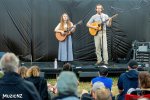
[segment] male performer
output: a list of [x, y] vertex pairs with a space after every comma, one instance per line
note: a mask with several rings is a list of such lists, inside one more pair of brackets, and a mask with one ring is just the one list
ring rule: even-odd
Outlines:
[[[100, 24], [102, 29], [103, 30], [99, 30], [97, 34], [97, 35], [94, 36], [95, 45], [96, 51], [97, 61], [95, 65], [97, 65], [101, 63], [102, 63], [102, 59], [104, 64], [108, 64], [108, 57], [107, 42], [106, 29], [106, 25], [110, 27], [112, 22], [112, 18], [109, 18], [109, 16], [101, 12], [104, 10], [104, 9], [102, 5], [101, 4], [97, 4], [96, 7], [96, 11], [97, 13], [91, 17], [87, 24], [87, 27], [92, 28], [98, 30], [98, 28], [99, 27], [90, 25], [94, 22], [99, 22], [103, 24]], [[102, 49], [103, 56], [101, 56], [101, 51]], [[109, 21], [106, 21], [107, 20]]]

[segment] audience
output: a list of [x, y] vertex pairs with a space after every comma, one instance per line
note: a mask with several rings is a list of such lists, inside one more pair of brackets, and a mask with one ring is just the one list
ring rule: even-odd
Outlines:
[[103, 66], [99, 67], [99, 72], [100, 76], [97, 77], [92, 79], [91, 83], [92, 85], [96, 82], [103, 82], [106, 88], [107, 88], [111, 90], [113, 82], [113, 80], [112, 79], [107, 77], [108, 73], [108, 68], [106, 66]]
[[133, 89], [135, 88], [130, 88], [127, 93], [130, 94], [141, 95], [150, 94], [150, 73], [146, 72], [140, 72], [138, 77], [139, 87], [140, 88]]
[[78, 81], [76, 76], [73, 72], [67, 71], [63, 71], [59, 76], [57, 83], [58, 97], [57, 95], [54, 99], [53, 97], [53, 100], [79, 100], [78, 96], [77, 95], [77, 91]]
[[[77, 93], [77, 87], [79, 83], [76, 76], [72, 71], [71, 73], [72, 69], [71, 64], [67, 63], [64, 64], [63, 67], [62, 71], [59, 76], [57, 82], [56, 86], [52, 86], [51, 84], [47, 84], [47, 81], [43, 78], [45, 77], [40, 77], [40, 68], [37, 66], [32, 66], [31, 68], [27, 69], [27, 67], [23, 66], [18, 68], [19, 64], [19, 60], [17, 56], [15, 54], [11, 53], [5, 53], [2, 57], [0, 61], [0, 63], [2, 67], [3, 73], [1, 70], [0, 75], [0, 99], [12, 99], [33, 100], [47, 100], [52, 98], [48, 98], [48, 89], [54, 93], [58, 95], [52, 99], [55, 100], [79, 100]], [[130, 60], [128, 64], [128, 72], [122, 73], [119, 78], [118, 80], [118, 84], [117, 84], [119, 91], [118, 100], [125, 100], [125, 95], [126, 93], [133, 94], [137, 94], [139, 93], [139, 89], [135, 89], [139, 86], [140, 90], [144, 90], [148, 91], [149, 94], [150, 92], [150, 74], [147, 72], [140, 72], [140, 73], [137, 71], [138, 65], [137, 61], [133, 60]], [[112, 100], [112, 96], [111, 91], [113, 82], [112, 79], [107, 77], [108, 73], [108, 69], [106, 66], [102, 66], [100, 67], [99, 68], [99, 76], [91, 80], [92, 89], [91, 90], [89, 94], [87, 90], [82, 90], [81, 100]]]
[[137, 88], [138, 86], [138, 74], [139, 74], [137, 70], [138, 66], [138, 65], [137, 61], [133, 60], [130, 60], [128, 64], [128, 70], [130, 71], [121, 74], [118, 80], [118, 85], [117, 83], [119, 91], [118, 100], [124, 100], [125, 98], [125, 94], [127, 93], [128, 89], [133, 88]]
[[112, 98], [110, 90], [105, 88], [100, 88], [102, 89], [97, 89], [95, 93], [95, 100], [112, 100]]
[[72, 67], [70, 63], [65, 63], [63, 66], [62, 72], [63, 71], [72, 71]]
[[25, 80], [27, 80], [33, 83], [38, 91], [42, 99], [43, 100], [48, 100], [48, 94], [47, 81], [43, 78], [45, 77], [40, 77], [40, 68], [37, 66], [32, 66], [32, 67], [28, 69], [27, 74], [28, 78]]
[[145, 89], [150, 90], [150, 73], [146, 72], [140, 72], [138, 77], [139, 79], [139, 86], [141, 89]]
[[86, 90], [83, 90], [81, 96], [81, 100], [94, 100], [96, 96], [95, 91], [96, 93], [96, 90], [103, 88], [105, 88], [104, 83], [100, 82], [95, 82], [93, 85], [91, 90], [90, 93]]
[[19, 75], [23, 78], [27, 78], [27, 72], [28, 68], [24, 66], [20, 66], [22, 67], [19, 67], [18, 72]]
[[[48, 84], [48, 89], [51, 93], [51, 95], [57, 94], [57, 87], [56, 89], [57, 82], [53, 87], [49, 82]], [[70, 63], [65, 63], [63, 66], [62, 71], [72, 71], [72, 67]]]
[[4, 72], [4, 76], [0, 79], [0, 99], [2, 100], [4, 99], [8, 100], [6, 99], [19, 100], [17, 99], [24, 100], [41, 100], [41, 99], [34, 85], [33, 84], [33, 83], [27, 81], [22, 78], [21, 77], [17, 72], [18, 71], [19, 61], [18, 57], [15, 54], [11, 53], [5, 53], [2, 57], [0, 61], [0, 63]]

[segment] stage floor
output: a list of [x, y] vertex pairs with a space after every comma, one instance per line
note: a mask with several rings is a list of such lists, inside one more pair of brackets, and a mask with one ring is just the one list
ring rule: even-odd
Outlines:
[[[94, 73], [96, 76], [95, 72], [98, 72], [99, 68], [99, 66], [103, 66], [102, 65], [98, 65], [96, 66], [94, 61], [73, 61], [75, 62], [70, 62], [73, 68], [73, 70], [79, 77], [81, 73], [82, 74], [85, 75], [85, 74], [89, 76], [94, 77]], [[39, 66], [42, 72], [44, 72], [45, 76], [58, 75], [62, 70], [63, 62], [58, 62], [58, 68], [56, 69], [54, 69], [54, 62], [21, 62], [21, 65], [24, 66], [31, 67], [29, 66], [35, 65]], [[107, 65], [109, 71], [109, 75], [117, 75], [122, 73], [128, 70], [127, 68], [127, 64], [123, 63], [121, 63], [109, 62], [109, 65]], [[139, 68], [138, 70], [143, 70], [143, 68]]]

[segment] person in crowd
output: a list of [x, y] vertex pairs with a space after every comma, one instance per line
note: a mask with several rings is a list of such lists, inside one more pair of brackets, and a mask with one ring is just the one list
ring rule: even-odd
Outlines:
[[146, 72], [140, 72], [138, 77], [139, 81], [139, 87], [142, 89], [146, 90], [150, 90], [150, 73]]
[[110, 89], [110, 92], [113, 84], [113, 80], [112, 79], [107, 77], [108, 73], [108, 69], [107, 66], [104, 65], [104, 66], [99, 67], [99, 72], [100, 76], [96, 77], [91, 80], [91, 85], [92, 85], [96, 82], [103, 82], [106, 88]]
[[45, 77], [40, 77], [40, 68], [37, 66], [32, 66], [32, 67], [28, 69], [27, 74], [28, 78], [25, 79], [33, 83], [38, 91], [42, 99], [43, 100], [48, 100], [48, 94], [47, 81], [43, 78]]
[[72, 71], [72, 67], [70, 63], [67, 63], [63, 65], [63, 67], [62, 71]]
[[97, 89], [95, 93], [95, 100], [112, 100], [112, 96], [110, 90], [105, 88], [100, 88], [102, 89]]
[[87, 90], [83, 89], [81, 95], [81, 100], [94, 100], [96, 97], [96, 90], [100, 89], [105, 88], [105, 87], [104, 83], [100, 82], [95, 82], [93, 85], [91, 91], [90, 90], [90, 94]]
[[133, 89], [135, 88], [130, 88], [127, 93], [128, 94], [142, 95], [146, 94], [150, 94], [150, 73], [146, 72], [140, 72], [138, 76], [139, 88]]
[[9, 99], [16, 100], [41, 100], [41, 99], [34, 85], [33, 84], [33, 83], [27, 81], [22, 78], [21, 77], [17, 72], [18, 72], [19, 62], [19, 60], [17, 56], [13, 53], [5, 53], [2, 57], [0, 61], [0, 64], [4, 72], [4, 76], [0, 79], [0, 99], [3, 100]]
[[53, 97], [53, 100], [79, 100], [77, 93], [77, 91], [78, 81], [76, 75], [72, 72], [68, 71], [64, 71], [60, 73], [57, 83], [58, 97], [57, 95], [54, 99]]
[[[68, 35], [64, 41], [59, 41], [59, 45], [58, 56], [58, 60], [61, 61], [65, 62], [65, 63], [69, 61], [73, 61], [73, 56], [72, 43], [72, 39], [71, 35]], [[73, 32], [75, 31], [75, 27], [72, 22], [71, 22], [67, 13], [63, 13], [61, 17], [60, 22], [56, 27], [54, 31], [57, 33], [62, 33], [60, 34], [65, 35], [69, 33], [67, 32]], [[72, 28], [71, 27], [73, 28], [69, 31], [68, 29]]]
[[128, 70], [130, 70], [126, 72], [121, 74], [118, 80], [118, 81], [117, 85], [119, 90], [118, 100], [124, 100], [125, 98], [125, 94], [127, 93], [128, 89], [133, 88], [137, 88], [138, 86], [138, 76], [139, 72], [137, 71], [138, 65], [137, 61], [132, 59], [128, 62]]
[[[103, 7], [101, 4], [97, 4], [96, 7], [96, 14], [92, 16], [88, 22], [87, 23], [87, 27], [92, 28], [98, 31], [96, 35], [94, 37], [96, 51], [97, 61], [95, 65], [97, 65], [101, 63], [108, 64], [108, 57], [107, 42], [106, 28], [106, 24], [107, 26], [111, 26], [112, 20], [112, 18], [108, 18], [110, 17], [108, 15], [103, 13], [104, 8]], [[94, 22], [98, 22], [103, 24], [99, 25], [101, 26], [101, 30], [98, 29], [98, 26], [93, 26], [92, 23]], [[101, 49], [103, 54], [102, 55], [104, 56], [101, 56]], [[107, 20], [109, 21], [106, 21]]]
[[27, 72], [28, 68], [24, 66], [20, 66], [22, 67], [19, 67], [18, 72], [19, 75], [23, 78], [27, 78]]

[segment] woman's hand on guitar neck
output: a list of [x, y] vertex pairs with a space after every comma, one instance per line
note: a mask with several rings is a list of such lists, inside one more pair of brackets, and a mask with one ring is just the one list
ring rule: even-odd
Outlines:
[[109, 18], [108, 21], [108, 26], [110, 27], [112, 24], [112, 18]]

